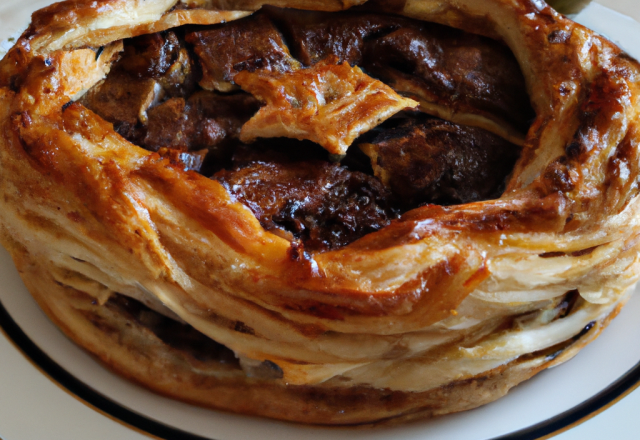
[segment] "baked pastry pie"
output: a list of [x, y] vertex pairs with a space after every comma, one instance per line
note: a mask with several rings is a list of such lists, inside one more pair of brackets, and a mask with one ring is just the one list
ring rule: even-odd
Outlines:
[[37, 302], [65, 333], [111, 369], [159, 393], [203, 406], [306, 423], [350, 424], [413, 419], [469, 409], [499, 398], [515, 385], [542, 370], [570, 359], [618, 313], [639, 275], [639, 64], [605, 39], [562, 16], [539, 0], [373, 1], [74, 0], [55, 4], [34, 14], [32, 24], [0, 63], [0, 237]]

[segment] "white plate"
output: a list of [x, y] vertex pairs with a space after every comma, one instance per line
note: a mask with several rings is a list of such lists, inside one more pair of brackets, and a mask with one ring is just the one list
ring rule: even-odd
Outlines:
[[[588, 346], [571, 362], [544, 372], [514, 389], [503, 399], [475, 410], [399, 427], [370, 430], [309, 427], [206, 410], [159, 397], [108, 372], [83, 351], [67, 340], [38, 308], [23, 285], [7, 253], [0, 248], [0, 325], [6, 332], [5, 337], [0, 336], [0, 440], [44, 439], [87, 440], [111, 439], [138, 440], [148, 438], [147, 432], [161, 438], [186, 440], [200, 438], [221, 440], [260, 439], [374, 440], [391, 438], [405, 440], [418, 439], [441, 440], [532, 439], [545, 437], [580, 422], [615, 401], [640, 382], [640, 348], [636, 335], [640, 334], [640, 295], [636, 295], [598, 340]], [[591, 5], [576, 18], [620, 43], [636, 57], [640, 57], [636, 43], [640, 38], [640, 25], [599, 5]], [[0, 40], [19, 30], [28, 19], [28, 11], [47, 4], [44, 0], [4, 1], [0, 7]], [[624, 439], [630, 422], [607, 431], [616, 439]], [[615, 7], [616, 0], [607, 0], [607, 5]], [[581, 438], [594, 438], [585, 433]], [[569, 438], [571, 432], [560, 435]]]

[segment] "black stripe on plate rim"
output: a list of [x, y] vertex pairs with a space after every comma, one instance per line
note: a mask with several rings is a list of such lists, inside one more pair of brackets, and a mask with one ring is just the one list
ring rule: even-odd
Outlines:
[[[33, 342], [13, 319], [0, 300], [0, 326], [22, 353], [54, 381], [87, 404], [132, 428], [165, 440], [213, 440], [213, 439], [199, 436], [161, 423], [139, 414], [106, 397], [72, 375], [52, 359]], [[583, 422], [615, 403], [640, 385], [640, 362], [608, 387], [584, 402], [554, 417], [506, 435], [493, 438], [492, 440], [537, 440], [549, 438]]]
[[13, 319], [0, 300], [0, 326], [5, 333], [22, 352], [22, 353], [53, 380], [85, 403], [103, 412], [117, 420], [135, 429], [159, 438], [169, 440], [213, 440], [210, 438], [202, 437], [161, 423], [139, 414], [106, 397], [72, 375], [52, 359], [30, 339]]

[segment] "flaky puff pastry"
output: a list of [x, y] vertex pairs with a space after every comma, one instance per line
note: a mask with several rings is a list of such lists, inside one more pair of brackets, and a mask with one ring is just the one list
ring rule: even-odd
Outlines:
[[[66, 334], [114, 370], [158, 392], [201, 405], [276, 418], [322, 424], [359, 424], [393, 418], [404, 420], [469, 409], [503, 396], [509, 388], [550, 366], [565, 361], [596, 336], [621, 307], [639, 274], [640, 205], [638, 199], [639, 160], [639, 65], [610, 42], [562, 16], [538, 0], [414, 0], [365, 4], [369, 9], [444, 24], [506, 42], [520, 63], [536, 115], [504, 194], [499, 199], [448, 207], [429, 205], [412, 210], [387, 227], [338, 250], [301, 256], [289, 241], [264, 230], [249, 209], [231, 197], [220, 183], [179, 167], [122, 139], [107, 122], [73, 101], [105, 76], [125, 38], [188, 24], [213, 24], [248, 16], [266, 1], [186, 1], [187, 8], [176, 8], [176, 0], [79, 0], [60, 3], [35, 13], [32, 24], [0, 64], [0, 236], [34, 297]], [[141, 323], [128, 317], [109, 301], [116, 293], [136, 298], [174, 320], [186, 323], [234, 352], [243, 369], [212, 360], [201, 360], [165, 343]], [[274, 6], [331, 11], [345, 10], [365, 1], [272, 1]], [[499, 122], [458, 113], [457, 120], [499, 131]], [[422, 108], [446, 118], [447, 110], [421, 101]], [[275, 374], [260, 374], [266, 364]]]

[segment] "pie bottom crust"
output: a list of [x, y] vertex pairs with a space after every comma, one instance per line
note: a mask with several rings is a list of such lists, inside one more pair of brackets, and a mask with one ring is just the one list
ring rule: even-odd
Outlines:
[[569, 360], [581, 349], [596, 338], [621, 309], [626, 301], [621, 301], [610, 314], [597, 321], [589, 331], [554, 358], [547, 352], [526, 355], [500, 367], [468, 379], [454, 382], [423, 392], [407, 392], [361, 386], [351, 387], [286, 385], [277, 381], [247, 377], [242, 370], [216, 361], [199, 361], [189, 354], [166, 344], [140, 323], [97, 303], [94, 298], [78, 290], [55, 281], [45, 260], [35, 260], [24, 248], [14, 250], [14, 260], [28, 289], [51, 320], [72, 340], [86, 350], [110, 370], [159, 394], [203, 407], [308, 424], [339, 425], [394, 424], [472, 409], [493, 401], [505, 395], [510, 389], [545, 369]]

